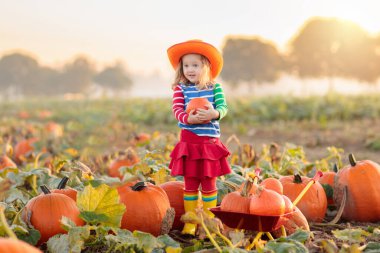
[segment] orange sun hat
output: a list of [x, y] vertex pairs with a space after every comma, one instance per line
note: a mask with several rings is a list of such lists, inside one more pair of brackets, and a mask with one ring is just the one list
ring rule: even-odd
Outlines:
[[223, 59], [220, 53], [215, 47], [208, 43], [204, 42], [200, 40], [190, 40], [180, 43], [176, 44], [167, 49], [167, 52], [170, 62], [174, 69], [176, 69], [180, 61], [181, 57], [187, 54], [199, 54], [205, 56], [209, 61], [211, 65], [211, 74], [212, 78], [216, 78], [222, 70], [223, 64]]

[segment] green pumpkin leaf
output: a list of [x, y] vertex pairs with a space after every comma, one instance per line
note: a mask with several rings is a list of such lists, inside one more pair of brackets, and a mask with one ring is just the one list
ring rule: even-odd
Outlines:
[[149, 233], [138, 231], [137, 230], [133, 232], [133, 236], [138, 239], [137, 246], [138, 249], [142, 249], [145, 253], [149, 253], [152, 252], [153, 249], [157, 248], [161, 248], [165, 246], [164, 243], [161, 242], [155, 237]]
[[272, 250], [277, 253], [287, 253], [291, 252], [298, 253], [307, 253], [308, 251], [306, 247], [301, 243], [297, 241], [293, 240], [290, 240], [286, 238], [280, 238], [273, 241], [269, 241], [265, 246], [265, 250]]
[[373, 253], [380, 252], [380, 243], [378, 242], [369, 242], [366, 247], [364, 251], [362, 252], [367, 253]]
[[38, 230], [32, 229], [28, 229], [28, 233], [27, 234], [21, 233], [21, 234], [16, 231], [15, 231], [18, 238], [19, 239], [24, 241], [32, 245], [36, 245], [39, 240], [41, 236], [40, 232]]
[[307, 241], [310, 237], [311, 232], [303, 230], [297, 230], [296, 232], [286, 238], [290, 239], [303, 243]]
[[47, 242], [47, 247], [49, 252], [54, 253], [69, 253], [70, 251], [68, 236], [67, 234], [59, 234], [49, 238], [49, 240]]
[[120, 227], [121, 220], [126, 208], [124, 204], [119, 203], [119, 195], [116, 189], [114, 189], [104, 184], [102, 184], [95, 188], [91, 185], [86, 186], [82, 192], [78, 192], [77, 201], [77, 205], [81, 212], [81, 216], [84, 219], [89, 219], [90, 223], [99, 223], [103, 225], [108, 226]]
[[360, 228], [356, 228], [358, 229], [351, 229], [337, 230], [333, 230], [332, 232], [335, 237], [341, 240], [346, 241], [353, 243], [358, 243], [363, 242], [365, 241], [365, 237], [369, 236], [370, 234], [371, 233], [367, 232]]
[[325, 192], [327, 198], [333, 198], [333, 187], [332, 189], [331, 185], [327, 184], [322, 184], [322, 186]]
[[156, 238], [161, 242], [167, 247], [171, 247], [171, 250], [174, 250], [181, 249], [180, 244], [180, 243], [176, 241], [168, 235], [166, 234], [164, 235], [160, 235], [160, 236]]

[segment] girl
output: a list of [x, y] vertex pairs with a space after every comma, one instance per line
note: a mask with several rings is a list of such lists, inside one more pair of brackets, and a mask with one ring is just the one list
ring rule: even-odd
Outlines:
[[[214, 46], [199, 40], [191, 40], [174, 45], [167, 50], [169, 59], [176, 72], [173, 87], [173, 101], [172, 109], [181, 130], [180, 140], [171, 153], [171, 161], [169, 166], [172, 176], [183, 175], [185, 187], [184, 196], [184, 207], [186, 212], [195, 212], [198, 200], [198, 189], [201, 185], [203, 208], [208, 215], [214, 216], [208, 209], [217, 205], [217, 198], [216, 177], [232, 172], [226, 158], [230, 153], [226, 147], [219, 141], [220, 133], [219, 121], [227, 114], [227, 105], [221, 85], [213, 81], [221, 71], [223, 64], [222, 56]], [[208, 98], [209, 104], [206, 109], [198, 109], [195, 114], [194, 109], [188, 113], [184, 112], [190, 100], [198, 97]], [[196, 224], [185, 223], [182, 234], [196, 235]]]

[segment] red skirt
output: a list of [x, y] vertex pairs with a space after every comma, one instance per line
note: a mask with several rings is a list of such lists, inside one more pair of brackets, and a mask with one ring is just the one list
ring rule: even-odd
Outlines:
[[216, 138], [205, 136], [199, 136], [187, 130], [181, 130], [181, 138], [171, 153], [171, 160], [169, 167], [171, 170], [171, 175], [174, 176], [180, 175], [190, 177], [215, 177], [231, 173], [231, 169], [227, 161], [227, 157], [231, 154], [228, 150], [218, 138]]

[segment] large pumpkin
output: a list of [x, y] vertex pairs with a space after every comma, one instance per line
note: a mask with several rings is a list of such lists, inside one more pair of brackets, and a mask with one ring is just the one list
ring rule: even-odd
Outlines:
[[76, 202], [67, 196], [62, 194], [56, 193], [51, 193], [47, 187], [43, 185], [41, 188], [44, 193], [33, 198], [29, 201], [25, 207], [23, 214], [23, 220], [28, 223], [29, 222], [41, 233], [41, 237], [38, 243], [39, 244], [46, 242], [49, 238], [57, 234], [62, 233], [67, 233], [61, 226], [60, 220], [63, 216], [67, 217], [73, 221], [76, 225], [80, 226], [84, 225], [84, 221], [79, 218], [80, 211], [76, 205]]
[[347, 189], [347, 197], [342, 215], [342, 218], [350, 221], [352, 220], [366, 222], [375, 222], [380, 221], [380, 165], [370, 160], [356, 161], [353, 155], [351, 153], [349, 156], [350, 165], [343, 168], [337, 173], [334, 188], [334, 200], [338, 207], [342, 203], [344, 187]]
[[58, 185], [57, 189], [54, 189], [50, 192], [63, 194], [69, 197], [75, 201], [76, 201], [77, 197], [77, 191], [75, 189], [69, 188], [65, 188], [69, 178], [65, 176], [62, 179]]
[[23, 241], [11, 238], [0, 238], [0, 252], [2, 252], [7, 253], [5, 252], [14, 253], [42, 253], [42, 251], [38, 249]]
[[160, 186], [166, 193], [169, 199], [170, 205], [174, 208], [175, 212], [175, 217], [173, 225], [173, 227], [171, 228], [181, 230], [183, 227], [184, 223], [180, 220], [181, 216], [185, 213], [184, 206], [184, 202], [183, 198], [184, 192], [184, 183], [181, 181], [172, 181], [161, 184]]
[[113, 161], [112, 161], [108, 170], [108, 175], [112, 177], [119, 177], [121, 180], [123, 177], [120, 172], [119, 169], [124, 166], [131, 166], [139, 162], [140, 161], [139, 158], [133, 149], [129, 149], [119, 157]]
[[174, 209], [170, 207], [170, 203], [167, 195], [161, 187], [151, 184], [143, 182], [139, 182], [132, 186], [125, 185], [117, 188], [120, 196], [120, 202], [127, 206], [121, 222], [121, 228], [130, 230], [131, 231], [138, 230], [152, 234], [155, 236], [166, 233], [171, 229], [175, 214], [174, 213]]
[[[307, 219], [309, 221], [321, 222], [324, 219], [327, 208], [327, 200], [326, 195], [323, 188], [319, 182], [315, 182], [309, 189], [301, 199], [297, 205], [297, 206]], [[312, 178], [296, 175], [294, 176], [285, 176], [280, 178], [281, 183], [283, 184], [284, 195], [288, 196], [293, 202], [301, 192], [312, 179]]]

